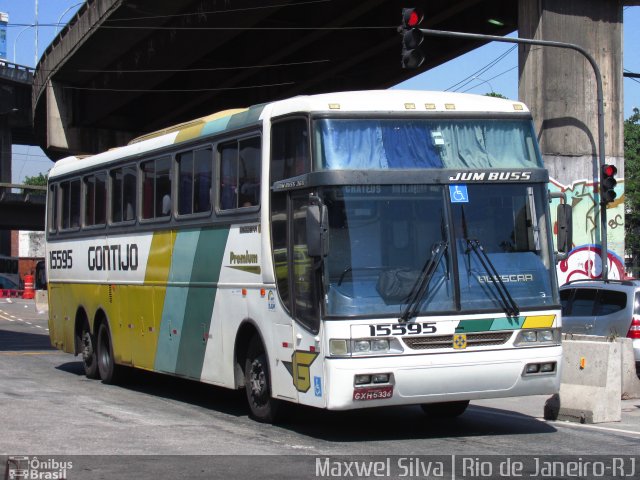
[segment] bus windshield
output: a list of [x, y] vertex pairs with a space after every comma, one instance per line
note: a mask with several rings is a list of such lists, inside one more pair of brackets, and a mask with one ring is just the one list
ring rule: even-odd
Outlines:
[[542, 168], [542, 161], [537, 149], [531, 121], [523, 119], [320, 119], [315, 121], [315, 170], [340, 169], [368, 169], [462, 168], [469, 169], [496, 168]]
[[[544, 215], [544, 185], [508, 184], [467, 185], [468, 202], [452, 203], [449, 185], [371, 185], [325, 187], [322, 194], [329, 214], [329, 250], [324, 267], [325, 311], [327, 316], [362, 316], [399, 315], [404, 309], [419, 281], [423, 267], [430, 262], [436, 245], [446, 245], [416, 310], [419, 315], [441, 314], [445, 312], [506, 311], [504, 299], [499, 289], [504, 287], [519, 308], [549, 307], [558, 303], [553, 277], [552, 246], [548, 243], [547, 220]], [[472, 248], [474, 241], [482, 248], [489, 262], [485, 261]]]

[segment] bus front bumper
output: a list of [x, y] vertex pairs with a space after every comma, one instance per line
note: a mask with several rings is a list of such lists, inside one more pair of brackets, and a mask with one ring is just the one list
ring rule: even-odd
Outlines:
[[[522, 348], [494, 351], [461, 352], [423, 355], [403, 355], [387, 357], [349, 358], [326, 358], [327, 389], [326, 407], [331, 410], [343, 410], [381, 406], [406, 405], [558, 393], [560, 384], [562, 346]], [[389, 382], [385, 384], [371, 384], [355, 385], [355, 377], [389, 373]], [[554, 372], [525, 373], [527, 366], [533, 364], [541, 365], [555, 363]]]

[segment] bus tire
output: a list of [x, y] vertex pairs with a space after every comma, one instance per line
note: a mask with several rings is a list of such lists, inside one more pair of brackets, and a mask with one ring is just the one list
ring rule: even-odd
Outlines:
[[271, 396], [271, 386], [268, 362], [264, 348], [259, 338], [255, 335], [250, 342], [247, 352], [245, 363], [245, 388], [250, 410], [250, 414], [252, 418], [260, 422], [267, 423], [275, 423], [279, 417], [279, 410], [280, 402]]
[[81, 338], [82, 351], [81, 352], [84, 366], [85, 376], [90, 379], [96, 379], [100, 378], [96, 348], [95, 336], [91, 334], [88, 325], [85, 324], [82, 329]]
[[98, 332], [97, 350], [98, 368], [100, 376], [104, 384], [113, 384], [117, 382], [119, 370], [114, 359], [112, 341], [109, 328], [106, 322], [102, 322], [99, 327]]
[[469, 404], [469, 400], [464, 401], [458, 401], [426, 404], [422, 404], [421, 406], [424, 412], [430, 417], [435, 419], [438, 418], [454, 418], [462, 415], [465, 411]]

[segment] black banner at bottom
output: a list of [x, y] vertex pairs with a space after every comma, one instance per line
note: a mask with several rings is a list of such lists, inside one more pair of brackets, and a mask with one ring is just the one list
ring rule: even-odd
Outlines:
[[0, 457], [5, 467], [4, 480], [134, 479], [139, 480], [155, 480], [167, 478], [204, 479], [261, 479], [364, 479], [379, 478], [402, 479], [445, 479], [449, 480], [474, 479], [632, 479], [640, 477], [640, 455], [516, 455], [510, 456], [488, 455], [454, 455], [381, 456], [263, 455], [213, 456], [156, 456], [152, 455], [128, 456], [17, 455]]

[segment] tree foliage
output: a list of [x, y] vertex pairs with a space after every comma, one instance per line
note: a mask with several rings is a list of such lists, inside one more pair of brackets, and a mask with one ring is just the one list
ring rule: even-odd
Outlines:
[[38, 186], [46, 186], [48, 174], [39, 173], [37, 176], [26, 176], [24, 182], [25, 185]]
[[640, 254], [640, 110], [634, 107], [633, 113], [624, 123], [624, 146], [625, 168], [625, 236], [626, 250], [631, 254], [633, 258], [637, 258]]

